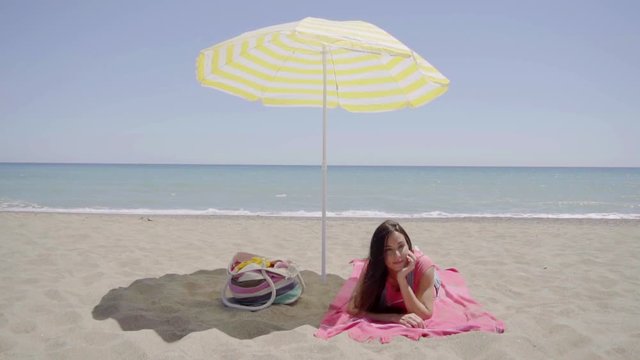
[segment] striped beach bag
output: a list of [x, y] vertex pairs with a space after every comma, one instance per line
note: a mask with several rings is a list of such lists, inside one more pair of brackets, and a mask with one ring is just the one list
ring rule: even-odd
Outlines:
[[301, 275], [294, 263], [286, 260], [270, 260], [264, 257], [249, 253], [239, 252], [232, 259], [227, 269], [228, 278], [222, 290], [221, 298], [224, 305], [232, 308], [255, 311], [263, 309], [275, 304], [290, 304], [298, 300], [302, 294], [305, 285]]

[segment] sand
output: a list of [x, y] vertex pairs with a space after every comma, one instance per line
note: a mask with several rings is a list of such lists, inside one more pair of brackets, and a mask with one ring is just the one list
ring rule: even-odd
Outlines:
[[[257, 359], [339, 359], [435, 358], [442, 359], [559, 359], [640, 359], [640, 221], [606, 220], [450, 219], [400, 220], [416, 244], [441, 267], [456, 267], [466, 279], [472, 295], [507, 326], [504, 334], [476, 332], [414, 341], [399, 337], [389, 344], [355, 342], [344, 333], [327, 341], [313, 337], [327, 306], [350, 271], [349, 259], [366, 256], [369, 238], [381, 219], [330, 219], [328, 227], [328, 282], [320, 282], [320, 219], [260, 217], [202, 217], [19, 213], [0, 212], [0, 359]], [[224, 308], [219, 293], [225, 279], [225, 267], [235, 252], [240, 250], [293, 259], [303, 269], [308, 288], [295, 306], [276, 306], [254, 313]]]

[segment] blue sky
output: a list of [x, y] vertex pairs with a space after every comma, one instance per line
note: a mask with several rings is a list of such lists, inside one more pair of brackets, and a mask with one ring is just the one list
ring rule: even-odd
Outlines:
[[448, 93], [421, 108], [375, 114], [356, 114], [337, 109], [329, 111], [328, 154], [329, 164], [378, 165], [529, 166], [640, 166], [640, 21], [639, 1], [256, 1], [38, 1], [0, 0], [0, 162], [165, 163], [240, 164], [320, 164], [322, 113], [318, 108], [273, 108], [250, 102], [199, 85], [195, 78], [195, 60], [200, 50], [249, 30], [313, 16], [335, 20], [365, 20], [381, 27], [427, 59], [452, 81]]

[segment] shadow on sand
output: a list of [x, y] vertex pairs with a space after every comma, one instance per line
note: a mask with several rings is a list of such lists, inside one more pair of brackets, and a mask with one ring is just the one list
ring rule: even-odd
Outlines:
[[188, 275], [168, 274], [158, 278], [149, 278], [136, 280], [126, 288], [118, 288], [110, 290], [92, 311], [95, 320], [115, 319], [124, 331], [135, 331], [145, 329], [152, 329], [167, 342], [174, 342], [191, 333], [215, 328], [233, 337], [240, 339], [250, 339], [278, 331], [290, 330], [303, 325], [310, 325], [317, 328], [331, 301], [345, 280], [336, 275], [328, 274], [326, 284], [321, 283], [320, 275], [310, 271], [301, 271], [307, 286], [301, 298], [294, 305], [275, 305], [261, 311], [253, 312], [227, 308], [222, 304], [220, 292], [227, 279], [226, 269], [202, 270]]

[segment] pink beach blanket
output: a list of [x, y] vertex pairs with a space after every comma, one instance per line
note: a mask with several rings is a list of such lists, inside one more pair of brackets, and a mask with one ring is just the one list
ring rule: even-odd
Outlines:
[[425, 320], [425, 328], [409, 328], [400, 324], [376, 322], [365, 317], [355, 317], [348, 314], [346, 310], [349, 300], [364, 266], [365, 260], [356, 259], [352, 261], [353, 267], [352, 273], [330, 305], [329, 309], [315, 334], [318, 338], [327, 339], [347, 330], [350, 337], [361, 342], [379, 339], [380, 343], [389, 343], [393, 337], [402, 335], [415, 340], [424, 337], [449, 335], [471, 331], [483, 331], [500, 333], [504, 332], [504, 324], [489, 313], [482, 310], [481, 306], [471, 297], [463, 279], [456, 269], [452, 268], [443, 270], [435, 267], [442, 282], [438, 296], [434, 302], [434, 309], [432, 318]]

